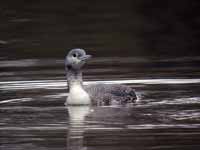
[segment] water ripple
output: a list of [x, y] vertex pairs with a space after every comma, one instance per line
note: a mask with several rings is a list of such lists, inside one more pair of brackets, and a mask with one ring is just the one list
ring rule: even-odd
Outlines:
[[[67, 85], [66, 80], [35, 80], [33, 81], [6, 81], [0, 82], [0, 90], [10, 90], [29, 89], [35, 89], [39, 88], [50, 89], [61, 89], [66, 88]], [[100, 81], [91, 81], [85, 82], [83, 83], [87, 85], [90, 84], [148, 84], [146, 85], [155, 84], [195, 84], [200, 83], [200, 79], [145, 79], [141, 80], [118, 80]]]

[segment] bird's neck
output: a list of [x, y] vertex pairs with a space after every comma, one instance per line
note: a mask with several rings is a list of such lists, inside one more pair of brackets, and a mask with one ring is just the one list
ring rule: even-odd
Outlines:
[[80, 70], [68, 70], [67, 73], [67, 81], [69, 89], [70, 90], [71, 89], [73, 85], [80, 85], [82, 88], [82, 71]]

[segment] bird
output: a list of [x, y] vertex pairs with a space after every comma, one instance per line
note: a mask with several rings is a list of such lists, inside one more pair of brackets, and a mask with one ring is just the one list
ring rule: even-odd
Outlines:
[[68, 87], [69, 91], [69, 94], [66, 100], [65, 105], [94, 105], [98, 106], [119, 105], [124, 105], [136, 102], [137, 98], [135, 91], [135, 90], [130, 87], [126, 85], [116, 84], [99, 84], [83, 85], [82, 71], [83, 67], [86, 63], [93, 56], [86, 54], [86, 50], [78, 48], [74, 48], [69, 51], [65, 58], [65, 66], [67, 82]]

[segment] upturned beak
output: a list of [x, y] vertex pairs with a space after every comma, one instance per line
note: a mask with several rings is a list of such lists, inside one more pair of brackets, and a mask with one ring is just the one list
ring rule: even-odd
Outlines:
[[85, 55], [79, 58], [81, 61], [82, 61], [90, 59], [92, 56], [93, 55]]

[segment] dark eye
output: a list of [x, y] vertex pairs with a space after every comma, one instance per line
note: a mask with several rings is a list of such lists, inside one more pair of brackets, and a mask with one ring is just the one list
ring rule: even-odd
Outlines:
[[77, 55], [75, 54], [73, 54], [73, 57], [77, 57]]

